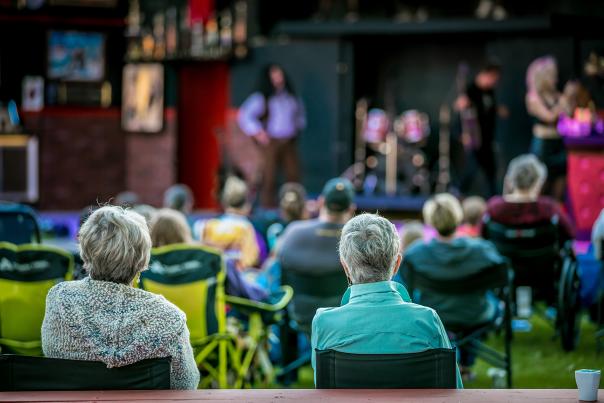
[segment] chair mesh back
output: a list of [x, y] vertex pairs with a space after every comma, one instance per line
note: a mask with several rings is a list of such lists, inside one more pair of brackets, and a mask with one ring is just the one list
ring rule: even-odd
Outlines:
[[36, 216], [33, 210], [27, 206], [11, 203], [4, 203], [0, 202], [0, 242], [8, 242], [16, 244], [41, 243], [39, 227]]
[[369, 389], [392, 388], [456, 388], [456, 355], [454, 349], [434, 349], [422, 352], [405, 354], [350, 354], [330, 350], [316, 351], [316, 381], [318, 389], [361, 388]]
[[[67, 252], [51, 247], [36, 244], [19, 246], [7, 243], [0, 243], [0, 338], [21, 342], [28, 342], [37, 341], [41, 339], [40, 329], [44, 317], [46, 297], [50, 288], [59, 282], [70, 278], [73, 267], [73, 256]], [[25, 354], [41, 354], [39, 348], [35, 350], [14, 349], [10, 352]], [[9, 350], [5, 345], [4, 350]]]
[[216, 301], [217, 284], [225, 280], [219, 274], [223, 269], [222, 255], [204, 248], [186, 245], [174, 245], [169, 247], [157, 248], [152, 251], [149, 269], [141, 273], [140, 283], [142, 288], [148, 291], [160, 294], [184, 311], [187, 316], [187, 322], [192, 338], [201, 338], [218, 331], [218, 325]]
[[[552, 298], [550, 289], [556, 280], [556, 268], [560, 261], [560, 252], [561, 246], [559, 242], [558, 220], [556, 216], [551, 221], [534, 224], [530, 226], [508, 226], [486, 219], [484, 236], [493, 243], [501, 254], [507, 257], [510, 261], [515, 273], [514, 285], [527, 285], [543, 291], [545, 298]], [[542, 285], [548, 284], [547, 291]]]
[[9, 355], [0, 355], [0, 390], [5, 391], [99, 390], [137, 390], [170, 389], [170, 358], [160, 358], [141, 361], [125, 367], [107, 368], [103, 362], [83, 361]]
[[294, 291], [294, 295], [292, 303], [289, 308], [292, 317], [297, 323], [301, 331], [309, 333], [312, 320], [317, 309], [323, 307], [331, 307], [340, 305], [341, 298], [348, 286], [346, 277], [343, 270], [325, 274], [320, 276], [303, 274], [295, 271], [282, 268], [282, 284], [291, 286]]

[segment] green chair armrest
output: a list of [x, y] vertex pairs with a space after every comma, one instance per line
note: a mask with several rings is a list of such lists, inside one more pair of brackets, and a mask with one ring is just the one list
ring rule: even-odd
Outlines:
[[192, 347], [200, 347], [205, 345], [213, 341], [226, 340], [231, 340], [235, 339], [235, 336], [231, 334], [225, 333], [217, 333], [205, 337], [196, 339], [192, 339], [190, 340]]
[[23, 349], [34, 349], [41, 348], [42, 344], [40, 340], [28, 341], [20, 341], [2, 338], [0, 338], [0, 346], [3, 345], [10, 348]]
[[225, 300], [226, 303], [241, 309], [261, 312], [274, 313], [283, 310], [289, 303], [293, 297], [294, 292], [292, 286], [284, 285], [279, 288], [279, 290], [282, 294], [281, 298], [277, 302], [270, 304], [270, 303], [255, 301], [249, 299], [226, 295]]

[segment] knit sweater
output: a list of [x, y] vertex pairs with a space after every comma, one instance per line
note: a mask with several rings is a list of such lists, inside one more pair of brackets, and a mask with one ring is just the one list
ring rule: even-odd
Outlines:
[[171, 389], [196, 389], [199, 382], [199, 372], [196, 365], [189, 337], [185, 314], [178, 308], [163, 297], [126, 285], [86, 278], [82, 280], [59, 283], [50, 290], [47, 297], [45, 318], [42, 327], [42, 346], [45, 357], [105, 362], [108, 368], [125, 366], [145, 359], [165, 357], [171, 357]]

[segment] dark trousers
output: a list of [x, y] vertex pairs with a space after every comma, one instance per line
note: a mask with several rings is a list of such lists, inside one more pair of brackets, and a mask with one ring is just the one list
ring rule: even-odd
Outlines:
[[259, 145], [263, 159], [263, 169], [262, 180], [260, 188], [260, 202], [263, 207], [276, 207], [276, 191], [275, 191], [278, 169], [282, 167], [285, 180], [288, 182], [300, 182], [299, 160], [297, 155], [296, 138], [290, 139], [271, 139], [267, 145]]
[[471, 188], [474, 180], [475, 180], [477, 171], [481, 170], [484, 175], [487, 187], [485, 196], [488, 198], [497, 194], [497, 183], [496, 156], [491, 147], [483, 147], [483, 148], [466, 152], [465, 162], [460, 186], [462, 193], [466, 194]]

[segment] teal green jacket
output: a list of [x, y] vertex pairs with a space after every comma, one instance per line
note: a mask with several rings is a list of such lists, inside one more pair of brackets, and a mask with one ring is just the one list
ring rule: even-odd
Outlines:
[[[344, 294], [340, 307], [318, 309], [312, 323], [312, 365], [315, 370], [315, 350], [331, 349], [342, 352], [357, 354], [390, 354], [419, 352], [436, 348], [452, 348], [441, 320], [433, 309], [412, 303], [408, 293], [404, 286], [392, 280], [372, 283], [352, 285]], [[463, 388], [459, 370], [457, 376], [457, 388]]]

